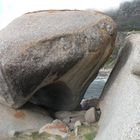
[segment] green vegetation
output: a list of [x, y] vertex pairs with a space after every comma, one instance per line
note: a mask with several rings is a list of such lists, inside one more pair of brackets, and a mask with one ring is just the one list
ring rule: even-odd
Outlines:
[[104, 68], [107, 69], [113, 68], [117, 60], [116, 58], [110, 57], [106, 63], [105, 62]]
[[116, 62], [118, 57], [119, 51], [124, 45], [121, 46], [118, 42], [118, 44], [116, 44], [114, 50], [112, 54], [107, 61], [103, 67], [106, 69], [112, 69], [114, 66]]
[[94, 137], [95, 139], [95, 134], [91, 133], [88, 133], [84, 135], [85, 139], [86, 140], [93, 140]]
[[47, 139], [50, 135], [46, 133], [39, 134], [38, 132], [33, 132], [31, 135], [19, 133], [15, 134], [15, 137], [11, 139], [14, 140], [46, 140], [46, 137]]
[[57, 140], [93, 140], [95, 138], [98, 128], [98, 127], [97, 123], [93, 124], [87, 125], [82, 125], [78, 127], [77, 135], [76, 136], [74, 131], [69, 132], [68, 136], [65, 138], [61, 138], [61, 136], [56, 136], [45, 133], [40, 134], [37, 132], [32, 132], [31, 134], [19, 132], [17, 132], [12, 140], [52, 140], [50, 139]]

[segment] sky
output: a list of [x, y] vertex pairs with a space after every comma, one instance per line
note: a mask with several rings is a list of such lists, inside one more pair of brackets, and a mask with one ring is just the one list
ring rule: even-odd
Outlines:
[[79, 9], [83, 10], [88, 9], [93, 9], [97, 10], [102, 11], [109, 9], [113, 9], [118, 8], [121, 2], [128, 1], [132, 1], [130, 0], [0, 0], [0, 29], [4, 28], [7, 24], [9, 24], [12, 20], [21, 15], [27, 12], [39, 10], [54, 9]]

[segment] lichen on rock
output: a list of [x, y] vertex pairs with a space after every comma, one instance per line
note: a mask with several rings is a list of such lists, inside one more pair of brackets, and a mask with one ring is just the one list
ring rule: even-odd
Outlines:
[[61, 10], [51, 11], [45, 10], [47, 11], [41, 11], [28, 13], [16, 19], [0, 32], [0, 98], [0, 102], [14, 108], [19, 108], [29, 101], [56, 110], [73, 110], [78, 106], [87, 88], [96, 76], [99, 70], [106, 61], [113, 51], [116, 34], [116, 25], [111, 18], [99, 12], [93, 11], [67, 10]]

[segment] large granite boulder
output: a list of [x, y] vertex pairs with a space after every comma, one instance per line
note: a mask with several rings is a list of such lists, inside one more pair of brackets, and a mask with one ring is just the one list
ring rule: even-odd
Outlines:
[[28, 13], [16, 19], [0, 32], [0, 98], [0, 102], [15, 108], [19, 108], [29, 100], [37, 104], [41, 104], [48, 107], [58, 110], [70, 110], [75, 109], [80, 102], [87, 88], [96, 76], [100, 68], [105, 62], [111, 54], [114, 47], [114, 42], [116, 34], [116, 26], [110, 17], [98, 12], [88, 11], [68, 11], [63, 10], [61, 11], [40, 11]]
[[133, 34], [127, 37], [126, 42], [126, 44], [121, 53], [118, 60], [116, 65], [108, 80], [103, 92], [100, 100], [101, 116], [99, 123], [99, 131], [95, 140], [136, 140], [140, 139], [140, 34], [136, 33], [138, 34]]

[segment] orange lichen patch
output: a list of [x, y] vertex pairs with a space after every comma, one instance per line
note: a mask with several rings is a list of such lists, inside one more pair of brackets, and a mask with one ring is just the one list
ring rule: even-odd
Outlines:
[[59, 135], [64, 138], [67, 136], [69, 128], [68, 129], [67, 125], [59, 120], [55, 120], [51, 123], [49, 123], [42, 127], [39, 131], [39, 133], [43, 133], [43, 132], [54, 135]]
[[68, 131], [67, 127], [63, 124], [48, 124], [43, 128], [46, 129], [58, 129], [60, 131], [67, 133]]
[[25, 113], [21, 111], [16, 111], [16, 113], [14, 115], [15, 118], [20, 119], [24, 119], [25, 117]]

